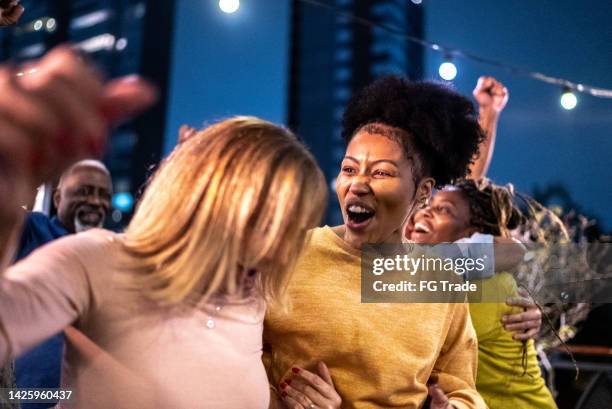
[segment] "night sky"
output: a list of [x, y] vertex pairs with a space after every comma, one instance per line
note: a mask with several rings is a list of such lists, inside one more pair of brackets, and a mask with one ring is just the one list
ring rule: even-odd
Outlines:
[[286, 106], [289, 69], [290, 28], [288, 0], [243, 0], [238, 12], [231, 14], [221, 13], [217, 0], [177, 0], [174, 41], [174, 49], [167, 135], [166, 152], [171, 149], [176, 141], [178, 127], [183, 123], [198, 127], [205, 123], [233, 115], [255, 115], [274, 122], [283, 123], [286, 118]]
[[[460, 91], [470, 94], [480, 74], [494, 75], [504, 82], [510, 91], [510, 101], [501, 118], [496, 148], [489, 176], [500, 183], [513, 182], [519, 191], [531, 193], [535, 186], [545, 187], [550, 184], [562, 184], [585, 212], [595, 215], [604, 222], [607, 230], [612, 230], [612, 190], [610, 186], [612, 147], [612, 99], [601, 99], [578, 93], [579, 105], [572, 111], [564, 111], [559, 104], [560, 88], [478, 64], [458, 59], [457, 64], [459, 72], [455, 84]], [[612, 88], [612, 26], [609, 21], [612, 14], [612, 1], [573, 1], [565, 0], [526, 2], [511, 0], [482, 1], [424, 0], [426, 7], [426, 35], [429, 40], [487, 57], [545, 73], [600, 87]], [[428, 78], [435, 78], [443, 54], [427, 52]]]
[[[208, 121], [235, 114], [252, 114], [277, 122], [285, 122], [289, 63], [289, 0], [242, 0], [238, 13], [227, 15], [220, 11], [215, 0], [200, 1], [178, 0], [171, 94], [166, 150], [173, 146], [180, 123], [199, 126]], [[459, 70], [454, 86], [469, 95], [479, 75], [495, 75], [510, 89], [510, 101], [502, 116], [495, 153], [489, 176], [500, 183], [513, 182], [520, 191], [532, 193], [534, 188], [558, 183], [569, 191], [572, 198], [583, 210], [604, 222], [606, 230], [612, 229], [612, 190], [610, 184], [612, 145], [612, 101], [579, 94], [579, 105], [572, 111], [564, 111], [558, 102], [562, 89], [497, 69], [464, 60], [455, 60]], [[612, 1], [572, 1], [566, 0], [531, 2], [508, 0], [485, 1], [423, 0], [426, 16], [425, 27], [427, 39], [493, 59], [596, 86], [612, 88], [612, 26], [609, 21], [612, 11]], [[429, 50], [426, 54], [427, 79], [437, 79], [437, 69], [444, 56]]]

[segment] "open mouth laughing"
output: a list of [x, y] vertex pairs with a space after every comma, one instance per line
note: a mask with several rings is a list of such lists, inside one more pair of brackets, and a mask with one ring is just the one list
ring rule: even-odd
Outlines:
[[432, 231], [432, 227], [427, 223], [423, 221], [416, 221], [412, 230], [410, 239], [414, 241], [423, 241]]
[[360, 201], [349, 201], [346, 205], [347, 223], [347, 227], [353, 230], [362, 230], [366, 228], [371, 222], [376, 213], [375, 209], [368, 205]]
[[102, 227], [104, 222], [105, 214], [104, 209], [85, 205], [87, 206], [80, 206], [76, 211], [74, 220], [75, 222], [75, 228], [76, 232], [86, 230], [90, 228], [95, 228]]

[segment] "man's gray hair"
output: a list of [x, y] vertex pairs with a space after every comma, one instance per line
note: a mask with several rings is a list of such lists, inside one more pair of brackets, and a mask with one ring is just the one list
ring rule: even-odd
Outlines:
[[108, 169], [101, 160], [93, 159], [85, 159], [80, 161], [79, 161], [74, 164], [67, 169], [61, 176], [58, 184], [58, 188], [62, 186], [63, 180], [74, 172], [75, 170], [83, 168], [95, 169], [100, 171], [111, 177], [111, 175]]

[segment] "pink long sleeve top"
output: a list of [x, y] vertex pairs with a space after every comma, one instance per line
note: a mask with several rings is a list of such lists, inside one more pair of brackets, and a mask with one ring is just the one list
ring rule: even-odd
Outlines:
[[269, 401], [268, 381], [261, 361], [263, 320], [266, 303], [258, 296], [232, 303], [217, 299], [202, 307], [162, 308], [144, 299], [141, 294], [125, 287], [122, 275], [131, 273], [122, 268], [125, 255], [119, 243], [120, 236], [104, 230], [93, 230], [63, 238], [43, 247], [9, 269], [0, 280], [0, 359], [4, 362], [25, 352], [47, 338], [72, 324], [78, 331], [76, 336], [68, 336], [62, 372], [62, 386], [73, 391], [71, 400], [60, 403], [61, 408], [151, 408], [185, 409], [267, 408]]

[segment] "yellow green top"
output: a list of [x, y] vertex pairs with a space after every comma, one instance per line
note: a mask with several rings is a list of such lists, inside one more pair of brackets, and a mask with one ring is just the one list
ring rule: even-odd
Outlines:
[[[512, 334], [504, 329], [501, 323], [501, 318], [504, 314], [521, 312], [521, 308], [511, 307], [504, 303], [471, 303], [469, 307], [473, 323], [478, 339], [478, 368], [476, 385], [479, 392], [491, 409], [548, 409], [557, 407], [541, 375], [533, 340], [529, 341], [526, 345], [527, 351], [527, 369], [525, 374], [522, 363], [523, 349], [523, 343], [512, 338]], [[517, 295], [517, 285], [511, 274], [505, 273], [499, 273], [492, 277], [481, 281], [474, 281], [480, 286], [486, 300], [504, 300], [509, 296]]]

